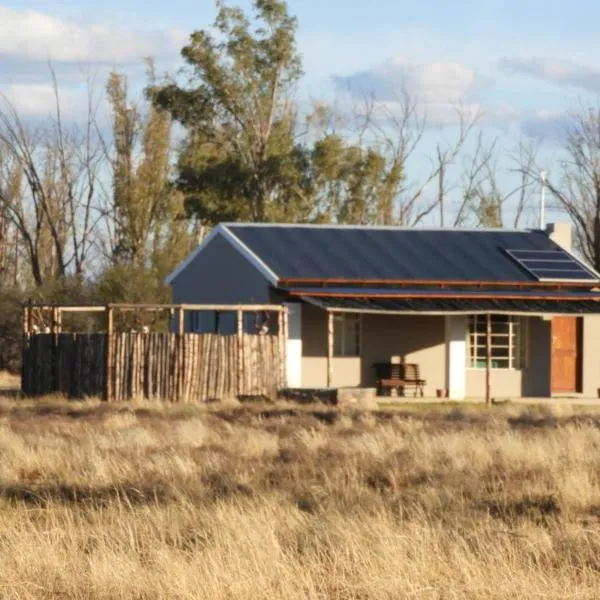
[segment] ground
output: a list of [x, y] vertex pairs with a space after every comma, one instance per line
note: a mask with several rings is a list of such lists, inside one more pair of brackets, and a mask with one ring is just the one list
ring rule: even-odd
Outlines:
[[410, 406], [372, 411], [335, 410], [327, 407], [290, 405], [210, 407], [139, 404], [107, 405], [95, 400], [75, 403], [47, 400], [0, 400], [0, 586], [2, 598], [345, 599], [597, 598], [600, 587], [600, 412], [595, 409], [500, 406]]

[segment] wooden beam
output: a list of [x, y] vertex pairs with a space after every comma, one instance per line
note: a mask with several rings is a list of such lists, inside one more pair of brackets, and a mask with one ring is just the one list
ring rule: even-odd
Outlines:
[[52, 334], [55, 338], [55, 344], [56, 342], [56, 336], [58, 332], [58, 312], [59, 312], [57, 307], [53, 307], [51, 311], [51, 332]]
[[27, 333], [30, 335], [33, 329], [33, 309], [31, 301], [28, 303], [27, 320]]
[[[104, 306], [70, 306], [56, 305], [62, 313], [72, 313], [95, 312], [104, 312], [107, 308]], [[36, 305], [36, 308], [44, 309], [49, 307], [42, 305]]]
[[283, 312], [286, 308], [281, 305], [271, 305], [267, 304], [263, 305], [257, 304], [254, 305], [250, 304], [239, 305], [215, 304], [186, 304], [181, 304], [186, 310], [205, 311], [236, 312], [238, 311], [249, 312], [263, 311], [270, 312]]
[[368, 293], [363, 293], [358, 289], [349, 292], [317, 291], [308, 293], [304, 291], [294, 290], [289, 290], [289, 296], [294, 297], [308, 296], [318, 298], [359, 298], [382, 299], [458, 299], [481, 300], [521, 300], [538, 301], [542, 300], [572, 302], [581, 300], [592, 301], [600, 301], [600, 293], [590, 293], [586, 296], [579, 294], [575, 297], [550, 295], [546, 296], [521, 294], [514, 292], [504, 295], [500, 295], [491, 291], [486, 294], [446, 292], [432, 291], [434, 292], [424, 291], [420, 293], [410, 292]]
[[[286, 308], [280, 304], [245, 304], [239, 305], [235, 304], [190, 304], [186, 303], [180, 304], [134, 304], [130, 303], [126, 304], [111, 303], [108, 305], [117, 311], [133, 311], [137, 310], [150, 311], [175, 310], [181, 308], [185, 310], [234, 312], [241, 310], [247, 312], [263, 311], [272, 312], [283, 312]], [[53, 308], [58, 308], [63, 312], [105, 312], [107, 304], [63, 304], [41, 303], [37, 304], [29, 303], [25, 306], [42, 310], [50, 310]]]
[[366, 279], [332, 278], [328, 279], [308, 278], [291, 278], [278, 280], [278, 286], [317, 286], [321, 287], [330, 286], [355, 286], [359, 285], [364, 286], [420, 287], [425, 286], [429, 287], [436, 286], [469, 287], [516, 288], [585, 288], [589, 289], [598, 287], [599, 281], [504, 281], [444, 280], [433, 280], [425, 279], [421, 280], [393, 279]]
[[487, 312], [486, 319], [486, 382], [485, 384], [486, 388], [485, 397], [486, 405], [491, 405], [491, 368], [492, 364], [491, 349], [491, 337], [492, 331], [491, 318], [491, 314]]
[[328, 388], [332, 387], [333, 377], [333, 363], [334, 341], [334, 314], [331, 310], [327, 312], [328, 322], [328, 326], [327, 333], [328, 331], [327, 342], [327, 386]]
[[289, 337], [289, 308], [285, 306], [285, 310], [281, 313], [282, 317], [283, 333], [282, 331], [283, 339], [282, 359], [283, 365], [283, 378], [282, 383], [284, 387], [288, 387], [287, 372], [287, 344]]
[[177, 321], [178, 327], [178, 333], [180, 336], [184, 334], [185, 330], [185, 310], [181, 305], [177, 310], [178, 317]]
[[278, 339], [279, 361], [279, 370], [278, 385], [279, 389], [286, 387], [285, 380], [286, 369], [285, 350], [286, 340], [284, 336], [284, 313], [277, 313], [277, 331]]
[[114, 319], [113, 309], [110, 305], [105, 307], [107, 334], [105, 352], [105, 365], [104, 400], [108, 402], [112, 401], [113, 397], [113, 391], [114, 355], [113, 357]]
[[243, 395], [243, 384], [245, 380], [243, 353], [243, 311], [238, 309], [237, 314], [237, 391], [238, 395]]

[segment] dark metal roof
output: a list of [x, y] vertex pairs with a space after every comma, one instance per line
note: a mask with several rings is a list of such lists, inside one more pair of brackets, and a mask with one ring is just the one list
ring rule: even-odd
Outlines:
[[299, 278], [365, 280], [435, 280], [532, 282], [536, 279], [507, 255], [506, 249], [556, 250], [560, 248], [542, 231], [476, 230], [430, 230], [394, 228], [260, 225], [232, 224], [226, 228], [281, 279]]
[[595, 301], [600, 307], [600, 292], [568, 290], [536, 289], [495, 289], [451, 288], [438, 289], [412, 288], [394, 288], [333, 287], [297, 287], [282, 289], [295, 296], [320, 298], [349, 298], [361, 300], [366, 299], [467, 299], [478, 300], [491, 298], [495, 300], [510, 299], [528, 300], [535, 299], [566, 301]]
[[580, 315], [589, 314], [600, 314], [600, 302], [592, 300], [576, 300], [563, 301], [532, 299], [513, 300], [500, 298], [494, 299], [477, 299], [429, 298], [406, 299], [380, 298], [314, 297], [306, 296], [305, 301], [325, 309], [334, 309], [361, 312], [388, 312], [392, 313], [401, 312], [443, 313], [462, 312], [473, 314], [479, 312], [508, 313], [535, 313]]

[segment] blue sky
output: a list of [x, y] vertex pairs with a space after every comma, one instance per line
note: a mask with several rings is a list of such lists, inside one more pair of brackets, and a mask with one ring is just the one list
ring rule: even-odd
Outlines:
[[[389, 102], [394, 90], [404, 86], [427, 110], [428, 117], [447, 126], [449, 108], [457, 104], [484, 113], [483, 127], [489, 135], [502, 135], [506, 148], [524, 137], [545, 139], [543, 158], [551, 169], [565, 113], [580, 102], [596, 104], [600, 90], [600, 60], [598, 56], [597, 25], [600, 20], [600, 4], [591, 0], [577, 0], [568, 4], [561, 0], [456, 0], [450, 3], [437, 0], [372, 0], [368, 2], [349, 2], [345, 0], [289, 0], [289, 8], [299, 19], [298, 41], [306, 74], [300, 93], [309, 96], [331, 98], [342, 90], [373, 91], [381, 101]], [[101, 74], [113, 65], [136, 78], [141, 77], [140, 60], [144, 55], [156, 55], [160, 68], [172, 71], [179, 65], [178, 50], [192, 30], [207, 27], [216, 15], [213, 0], [174, 0], [154, 3], [141, 0], [106, 0], [86, 3], [72, 0], [0, 0], [0, 90], [10, 95], [24, 113], [44, 114], [51, 102], [45, 63], [50, 58], [56, 65], [64, 101], [75, 113], [81, 101], [81, 74], [89, 69]], [[251, 2], [239, 0], [235, 3], [248, 8]]]

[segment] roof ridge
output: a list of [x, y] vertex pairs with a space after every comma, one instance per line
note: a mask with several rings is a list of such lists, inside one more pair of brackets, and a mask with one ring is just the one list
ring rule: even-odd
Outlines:
[[538, 228], [529, 229], [513, 228], [494, 228], [490, 227], [466, 228], [428, 227], [422, 227], [395, 225], [376, 225], [352, 224], [300, 223], [240, 222], [224, 222], [219, 224], [228, 228], [246, 227], [257, 228], [265, 228], [269, 227], [278, 228], [330, 229], [351, 230], [378, 230], [428, 232], [428, 231], [437, 232], [459, 233], [466, 232], [485, 232], [504, 233], [508, 232], [521, 233], [540, 233], [546, 235], [548, 234], [543, 230]]

